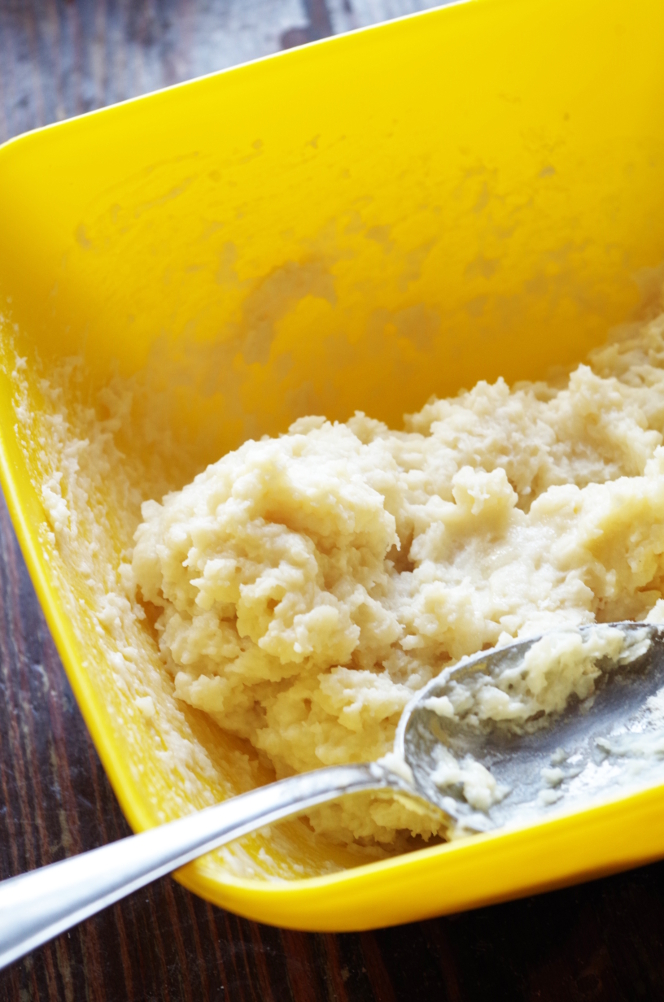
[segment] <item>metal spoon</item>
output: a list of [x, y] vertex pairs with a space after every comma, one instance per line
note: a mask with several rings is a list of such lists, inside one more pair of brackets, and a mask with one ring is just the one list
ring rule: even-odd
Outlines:
[[[396, 736], [394, 754], [385, 761], [325, 768], [270, 784], [154, 829], [0, 882], [0, 968], [123, 897], [213, 849], [254, 830], [344, 795], [365, 791], [390, 792], [437, 813], [455, 835], [534, 820], [552, 810], [582, 805], [622, 783], [647, 782], [664, 769], [664, 729], [659, 752], [656, 729], [664, 725], [647, 701], [664, 687], [664, 633], [660, 627], [627, 622], [615, 624], [629, 640], [641, 640], [643, 653], [628, 664], [605, 663], [593, 697], [582, 702], [573, 700], [548, 727], [518, 735], [489, 720], [479, 728], [440, 716], [425, 704], [433, 697], [444, 696], [456, 680], [471, 677], [497, 678], [507, 667], [516, 667], [540, 636], [482, 653], [444, 671], [423, 688], [404, 710]], [[462, 763], [471, 759], [487, 767], [503, 790], [503, 798], [481, 812], [466, 800], [462, 781], [434, 782], [442, 749]], [[652, 746], [638, 746], [654, 734]], [[593, 627], [580, 627], [581, 636]]]

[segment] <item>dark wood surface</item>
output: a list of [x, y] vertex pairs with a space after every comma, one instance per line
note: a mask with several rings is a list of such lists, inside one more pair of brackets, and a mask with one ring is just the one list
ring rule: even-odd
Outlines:
[[[206, 904], [169, 879], [161, 880], [0, 973], [0, 1001], [201, 1002], [329, 1002], [471, 1002], [664, 1000], [664, 863], [587, 885], [476, 912], [377, 932], [333, 936], [293, 933], [247, 922]], [[416, 9], [411, 0], [165, 0], [0, 0], [0, 141], [21, 131], [272, 51]], [[0, 878], [89, 849], [129, 833], [76, 706], [30, 582], [6, 510], [0, 498]]]

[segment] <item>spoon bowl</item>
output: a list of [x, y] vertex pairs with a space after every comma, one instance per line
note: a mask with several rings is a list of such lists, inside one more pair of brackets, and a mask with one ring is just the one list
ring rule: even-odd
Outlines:
[[[395, 754], [409, 765], [416, 789], [452, 819], [457, 832], [484, 831], [511, 824], [531, 822], [556, 810], [585, 806], [592, 800], [615, 791], [616, 787], [640, 784], [660, 777], [664, 768], [664, 707], [657, 704], [657, 693], [664, 688], [664, 631], [660, 625], [625, 622], [609, 624], [625, 636], [625, 647], [618, 660], [599, 659], [592, 693], [585, 700], [572, 695], [561, 713], [524, 722], [518, 729], [492, 719], [472, 723], [438, 714], [431, 706], [449, 693], [456, 682], [480, 677], [490, 683], [520, 664], [542, 635], [475, 655], [446, 670], [424, 687], [404, 710], [396, 736]], [[467, 769], [477, 762], [493, 777], [497, 794], [494, 801], [482, 811], [464, 795], [464, 784], [449, 767], [450, 760]], [[446, 753], [448, 781], [441, 780], [441, 749]], [[583, 626], [574, 631], [585, 639], [597, 626]]]

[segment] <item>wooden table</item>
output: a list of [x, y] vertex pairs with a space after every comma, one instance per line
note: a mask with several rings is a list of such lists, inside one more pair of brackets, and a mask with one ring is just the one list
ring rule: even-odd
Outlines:
[[[0, 974], [0, 1001], [203, 1002], [214, 1000], [237, 1002], [439, 1002], [535, 1002], [664, 1000], [664, 862], [580, 887], [453, 917], [365, 934], [315, 935], [278, 930], [236, 918], [192, 896], [168, 878], [132, 896]], [[426, 6], [414, 0], [63, 0], [0, 0], [0, 141], [25, 130], [260, 55]], [[4, 504], [0, 504], [0, 877], [6, 877], [130, 834], [76, 706], [22, 560]]]

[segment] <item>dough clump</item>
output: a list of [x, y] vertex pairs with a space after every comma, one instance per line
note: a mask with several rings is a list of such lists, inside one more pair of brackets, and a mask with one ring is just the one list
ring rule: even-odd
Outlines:
[[[248, 741], [271, 762], [278, 777], [333, 764], [377, 759], [390, 751], [401, 712], [411, 696], [450, 663], [479, 650], [558, 627], [664, 617], [664, 314], [639, 328], [627, 328], [559, 383], [479, 384], [451, 399], [431, 400], [397, 432], [359, 412], [344, 425], [309, 416], [295, 422], [284, 436], [250, 441], [212, 465], [181, 490], [143, 505], [132, 561], [135, 586], [143, 602], [151, 604], [162, 657], [180, 699], [209, 714], [223, 728]], [[313, 827], [339, 840], [395, 846], [404, 833], [429, 839], [437, 822], [396, 802], [350, 798], [311, 813]], [[585, 673], [567, 669], [557, 678], [556, 659], [528, 666], [521, 687], [524, 703], [512, 706], [501, 691], [484, 694], [480, 713], [486, 717], [520, 719], [535, 709], [560, 710], [572, 692], [586, 693]], [[449, 713], [468, 712], [468, 707], [450, 705]]]

